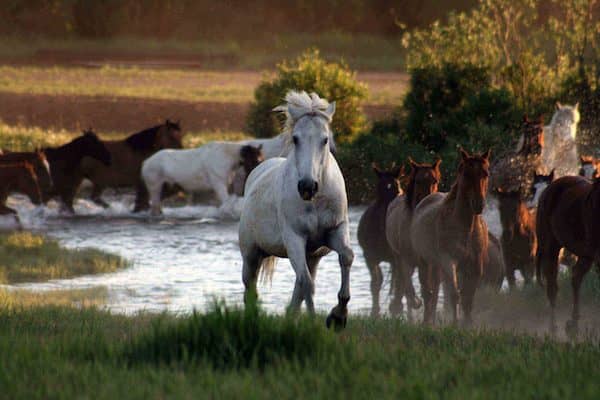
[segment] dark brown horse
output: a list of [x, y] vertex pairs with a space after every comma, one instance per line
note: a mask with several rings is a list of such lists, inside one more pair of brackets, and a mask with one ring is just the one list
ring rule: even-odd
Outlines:
[[418, 203], [429, 194], [437, 192], [441, 177], [440, 166], [441, 160], [437, 160], [432, 164], [420, 164], [408, 159], [411, 168], [408, 178], [405, 194], [396, 197], [388, 206], [385, 226], [386, 240], [394, 255], [392, 289], [393, 287], [393, 299], [389, 309], [394, 313], [402, 312], [402, 297], [406, 295], [409, 314], [411, 318], [411, 308], [417, 308], [421, 306], [421, 302], [416, 295], [412, 281], [412, 276], [418, 261], [413, 252], [409, 232], [414, 210]]
[[82, 163], [83, 176], [92, 182], [93, 186], [91, 197], [93, 201], [104, 207], [109, 206], [101, 197], [102, 191], [106, 188], [136, 187], [135, 212], [149, 208], [148, 195], [145, 185], [141, 181], [140, 172], [143, 161], [159, 150], [169, 148], [182, 149], [182, 134], [180, 124], [168, 120], [164, 123], [134, 134], [123, 140], [107, 141], [101, 141], [111, 154], [111, 165], [106, 165], [93, 158], [85, 158]]
[[16, 211], [6, 206], [7, 197], [12, 193], [17, 192], [27, 195], [32, 202], [37, 205], [42, 204], [42, 197], [36, 174], [33, 166], [27, 162], [17, 162], [13, 163], [4, 163], [0, 164], [0, 215], [13, 214], [18, 221], [18, 215]]
[[393, 167], [389, 170], [382, 170], [375, 164], [373, 164], [373, 170], [377, 176], [376, 197], [374, 202], [365, 211], [360, 219], [357, 232], [358, 240], [359, 244], [363, 250], [364, 257], [371, 276], [371, 280], [372, 308], [371, 312], [374, 316], [379, 315], [380, 309], [379, 299], [381, 287], [383, 282], [383, 275], [379, 263], [386, 262], [393, 264], [394, 258], [385, 238], [385, 228], [387, 207], [393, 199], [401, 193], [400, 184], [400, 180], [403, 175], [403, 169], [398, 167]]
[[4, 150], [0, 156], [0, 165], [22, 162], [26, 162], [32, 165], [35, 171], [44, 202], [48, 200], [52, 190], [52, 178], [50, 172], [50, 167], [44, 152], [40, 150], [37, 150], [33, 152], [12, 152]]
[[536, 274], [540, 283], [542, 275], [545, 282], [548, 297], [551, 307], [551, 329], [554, 333], [556, 328], [555, 317], [555, 310], [557, 291], [558, 260], [560, 249], [564, 248], [578, 257], [577, 262], [572, 268], [573, 307], [571, 320], [567, 321], [566, 330], [568, 334], [576, 334], [578, 329], [579, 314], [579, 293], [582, 280], [594, 262], [600, 263], [600, 194], [600, 179], [596, 179], [592, 182], [585, 178], [577, 176], [568, 176], [557, 179], [545, 190], [540, 199], [537, 213], [536, 228], [538, 243], [536, 258]]
[[535, 231], [535, 216], [527, 207], [521, 190], [505, 191], [498, 189], [496, 193], [499, 203], [500, 220], [502, 225], [502, 235], [501, 239], [506, 267], [506, 277], [512, 290], [515, 286], [515, 278], [514, 274], [517, 269], [521, 271], [526, 284], [531, 283], [534, 274], [535, 254], [537, 247], [537, 241]]
[[484, 265], [488, 256], [488, 235], [487, 226], [482, 216], [486, 200], [489, 171], [489, 151], [481, 155], [470, 155], [460, 148], [461, 159], [458, 169], [456, 180], [449, 193], [433, 193], [423, 199], [414, 210], [410, 233], [412, 248], [417, 257], [423, 298], [425, 304], [424, 323], [434, 323], [439, 289], [441, 279], [447, 280], [452, 290], [447, 295], [452, 305], [454, 321], [457, 321], [457, 305], [460, 299], [465, 324], [470, 324], [472, 320], [471, 314], [475, 292], [483, 273]]
[[69, 212], [73, 213], [73, 199], [76, 193], [77, 189], [83, 178], [83, 172], [81, 166], [83, 157], [88, 157], [93, 158], [106, 165], [110, 165], [111, 159], [111, 155], [93, 131], [84, 131], [83, 135], [76, 138], [70, 142], [59, 147], [50, 147], [43, 149], [49, 163], [53, 186], [52, 194], [57, 195], [61, 198], [63, 205]]
[[244, 187], [248, 176], [252, 171], [255, 168], [264, 160], [264, 155], [262, 151], [262, 143], [259, 146], [245, 145], [240, 149], [240, 166], [235, 171], [229, 189], [229, 193], [234, 194], [240, 197], [244, 195]]

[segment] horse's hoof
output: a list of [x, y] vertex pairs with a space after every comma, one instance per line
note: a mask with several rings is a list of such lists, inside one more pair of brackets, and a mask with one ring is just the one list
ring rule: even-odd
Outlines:
[[573, 339], [577, 337], [578, 331], [578, 321], [576, 320], [571, 320], [573, 319], [566, 321], [565, 328], [565, 332], [569, 338]]
[[332, 326], [335, 331], [339, 331], [345, 328], [347, 323], [347, 315], [338, 315], [333, 311], [327, 316], [326, 321], [326, 326], [329, 330]]

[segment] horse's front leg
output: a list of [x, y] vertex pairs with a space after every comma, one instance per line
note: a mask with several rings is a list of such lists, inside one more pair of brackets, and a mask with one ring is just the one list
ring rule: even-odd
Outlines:
[[345, 327], [347, 320], [347, 305], [350, 299], [350, 285], [349, 281], [350, 269], [354, 258], [354, 254], [350, 246], [348, 224], [345, 222], [329, 233], [327, 243], [328, 247], [338, 253], [341, 272], [341, 286], [338, 295], [338, 303], [331, 311], [326, 320], [327, 328], [333, 324], [334, 328], [337, 329]]
[[305, 300], [308, 312], [314, 315], [314, 305], [313, 300], [314, 286], [310, 271], [307, 263], [306, 252], [306, 239], [290, 229], [283, 231], [283, 240], [285, 244], [287, 255], [291, 263], [296, 275], [295, 285], [291, 301], [289, 306], [288, 311], [293, 312], [297, 312], [300, 308], [302, 301]]

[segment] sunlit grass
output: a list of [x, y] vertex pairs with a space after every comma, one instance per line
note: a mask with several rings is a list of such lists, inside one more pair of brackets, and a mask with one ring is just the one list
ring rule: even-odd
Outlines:
[[[52, 146], [59, 146], [66, 143], [82, 133], [81, 132], [61, 130], [43, 129], [38, 127], [16, 126], [5, 124], [0, 121], [0, 148], [7, 149], [14, 151], [31, 151], [37, 148]], [[247, 139], [247, 135], [238, 131], [204, 131], [202, 132], [185, 132], [183, 140], [184, 146], [189, 148], [199, 146], [211, 141], [218, 141], [220, 140], [231, 141]], [[110, 140], [118, 140], [126, 137], [132, 132], [97, 132], [101, 139]]]
[[5, 309], [20, 309], [29, 307], [52, 306], [79, 306], [84, 307], [104, 305], [108, 296], [108, 291], [106, 287], [102, 286], [98, 286], [84, 289], [58, 290], [38, 291], [19, 289], [0, 289], [0, 308]]
[[69, 278], [83, 275], [114, 272], [130, 265], [127, 261], [121, 257], [98, 250], [89, 248], [81, 249], [66, 249], [60, 246], [56, 240], [28, 232], [17, 232], [13, 233], [0, 233], [0, 283], [9, 284], [23, 282], [35, 282], [61, 278]]

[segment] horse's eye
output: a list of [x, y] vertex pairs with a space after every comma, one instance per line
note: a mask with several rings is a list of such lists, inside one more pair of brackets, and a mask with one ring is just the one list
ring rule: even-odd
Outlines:
[[327, 145], [328, 141], [328, 137], [327, 137], [323, 139], [323, 145]]
[[293, 141], [294, 145], [298, 145], [298, 138], [297, 136], [293, 136]]

